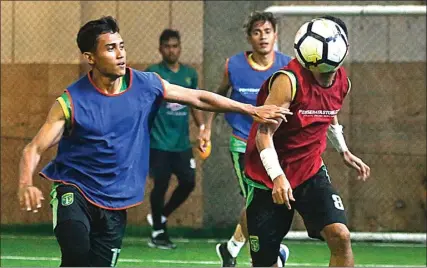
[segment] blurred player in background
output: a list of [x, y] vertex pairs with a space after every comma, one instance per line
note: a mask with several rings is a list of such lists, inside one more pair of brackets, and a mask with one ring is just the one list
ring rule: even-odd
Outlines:
[[[152, 234], [149, 241], [149, 246], [165, 249], [172, 249], [177, 247], [169, 238], [166, 227], [167, 219], [188, 197], [195, 187], [195, 172], [196, 164], [193, 154], [189, 134], [189, 114], [191, 110], [195, 122], [201, 131], [204, 127], [203, 111], [191, 109], [185, 105], [163, 101], [155, 118], [151, 132], [150, 167], [150, 174], [154, 182], [154, 187], [151, 192], [150, 201], [152, 213], [147, 215], [147, 220], [152, 227]], [[159, 40], [159, 51], [163, 59], [160, 63], [149, 66], [145, 71], [158, 73], [162, 78], [170, 83], [194, 89], [198, 88], [198, 75], [195, 69], [179, 62], [181, 50], [181, 39], [178, 30], [165, 29], [161, 34]], [[165, 197], [172, 174], [177, 175], [178, 185], [168, 201], [165, 205]]]
[[127, 209], [142, 203], [149, 163], [150, 131], [152, 122], [162, 100], [194, 106], [203, 110], [240, 112], [251, 115], [257, 120], [275, 122], [272, 118], [283, 117], [287, 110], [276, 106], [258, 107], [236, 102], [207, 91], [190, 89], [168, 83], [153, 72], [142, 72], [126, 67], [126, 52], [124, 42], [119, 32], [119, 27], [115, 19], [109, 16], [90, 21], [80, 28], [77, 37], [77, 44], [84, 57], [91, 67], [91, 71], [66, 88], [66, 93], [53, 104], [45, 122], [33, 140], [24, 148], [19, 167], [19, 183], [18, 194], [21, 207], [25, 210], [35, 212], [42, 206], [43, 193], [33, 185], [33, 175], [43, 153], [52, 146], [59, 144], [56, 157], [40, 172], [41, 176], [54, 182], [51, 194], [54, 232], [61, 250], [61, 266], [93, 266], [100, 267], [115, 266], [120, 252], [127, 220]]
[[[218, 94], [226, 96], [231, 88], [231, 99], [250, 104], [255, 105], [258, 92], [264, 81], [272, 74], [287, 64], [291, 59], [290, 57], [274, 50], [274, 46], [277, 36], [276, 27], [277, 21], [271, 12], [254, 12], [248, 18], [244, 26], [245, 31], [248, 43], [252, 46], [252, 51], [245, 51], [237, 54], [226, 60], [222, 81], [217, 91]], [[226, 113], [225, 118], [232, 129], [232, 135], [230, 138], [230, 148], [231, 158], [240, 187], [240, 192], [246, 199], [247, 195], [247, 187], [244, 180], [244, 155], [246, 148], [246, 143], [253, 120], [250, 116], [243, 115], [235, 113]], [[228, 242], [219, 244], [215, 247], [224, 267], [234, 267], [236, 264], [236, 259], [239, 252], [248, 240], [246, 217], [246, 210], [244, 207], [241, 212], [240, 218], [234, 233]], [[210, 141], [212, 122], [217, 113], [209, 113], [206, 122], [206, 130], [204, 133], [203, 138], [208, 144]], [[286, 246], [283, 246], [281, 258], [285, 261], [289, 254]]]
[[[341, 154], [345, 163], [359, 172], [359, 179], [366, 180], [370, 174], [370, 169], [364, 162], [349, 151], [336, 115], [341, 108], [344, 100], [352, 87], [343, 67], [338, 67], [332, 72], [321, 73], [316, 71], [312, 72], [302, 66], [296, 58], [285, 67], [271, 76], [262, 86], [257, 99], [257, 105], [273, 104], [288, 108], [295, 114], [285, 122], [279, 125], [253, 123], [250, 133], [245, 158], [245, 171], [249, 179], [250, 190], [252, 198], [248, 199], [247, 208], [247, 216], [252, 262], [255, 267], [275, 266], [277, 248], [290, 229], [295, 208], [302, 217], [309, 236], [326, 241], [331, 253], [329, 266], [355, 266], [350, 240], [350, 234], [346, 224], [346, 217], [342, 199], [332, 185], [328, 173], [321, 156], [326, 147], [327, 135], [335, 147]], [[327, 17], [331, 28], [337, 28], [336, 23], [347, 33], [346, 25], [339, 18]], [[321, 111], [313, 116], [312, 111]]]

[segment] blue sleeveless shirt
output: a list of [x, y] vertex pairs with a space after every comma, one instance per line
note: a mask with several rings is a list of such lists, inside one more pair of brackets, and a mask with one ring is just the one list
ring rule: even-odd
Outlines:
[[[242, 52], [231, 57], [228, 62], [228, 76], [232, 90], [230, 98], [243, 103], [251, 104], [255, 106], [257, 95], [261, 86], [265, 80], [282, 67], [286, 66], [291, 59], [290, 57], [279, 52], [275, 52], [274, 64], [268, 69], [263, 71], [254, 69], [249, 63], [247, 57], [252, 52]], [[233, 135], [243, 140], [247, 140], [251, 126], [253, 121], [251, 116], [235, 113], [225, 113], [225, 119], [231, 127], [233, 131]]]
[[127, 71], [130, 75], [129, 87], [119, 94], [106, 94], [97, 89], [88, 74], [69, 86], [68, 90], [72, 104], [72, 130], [68, 136], [63, 136], [59, 143], [57, 155], [39, 174], [46, 178], [77, 186], [89, 202], [100, 207], [108, 209], [124, 209], [141, 203], [143, 199], [146, 177], [148, 172], [151, 124], [163, 98], [164, 86], [159, 76], [155, 73], [143, 72], [128, 68]]

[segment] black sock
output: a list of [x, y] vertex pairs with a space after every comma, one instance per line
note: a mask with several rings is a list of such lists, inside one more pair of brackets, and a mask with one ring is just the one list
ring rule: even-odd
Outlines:
[[152, 213], [153, 223], [153, 229], [155, 230], [159, 230], [163, 228], [163, 224], [161, 222], [161, 217], [163, 213], [164, 207], [164, 197], [168, 187], [168, 185], [159, 184], [155, 185], [150, 196], [150, 200]]

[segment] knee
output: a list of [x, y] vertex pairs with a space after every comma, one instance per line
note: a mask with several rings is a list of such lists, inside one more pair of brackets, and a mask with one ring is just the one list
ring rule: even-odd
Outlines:
[[348, 229], [346, 227], [345, 230], [341, 230], [337, 231], [334, 235], [335, 236], [337, 241], [338, 241], [342, 244], [350, 244], [350, 233]]
[[169, 184], [164, 182], [155, 182], [153, 186], [152, 193], [157, 194], [165, 194], [168, 188]]
[[188, 181], [183, 181], [179, 182], [179, 187], [183, 189], [186, 192], [192, 192], [194, 190], [195, 186], [195, 181], [193, 180], [186, 180]]
[[341, 224], [332, 224], [332, 225], [325, 227], [324, 231], [325, 237], [329, 245], [333, 248], [343, 248], [341, 249], [348, 247], [351, 243], [350, 233], [348, 229], [345, 225]]

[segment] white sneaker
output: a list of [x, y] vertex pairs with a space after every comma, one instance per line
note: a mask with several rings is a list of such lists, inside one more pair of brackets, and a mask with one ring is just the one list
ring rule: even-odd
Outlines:
[[278, 267], [285, 267], [285, 263], [286, 263], [289, 257], [290, 252], [287, 246], [283, 244], [281, 244], [280, 247], [278, 259], [277, 263], [278, 265]]
[[[150, 226], [153, 226], [153, 223], [152, 214], [148, 214], [146, 217], [146, 219]], [[166, 217], [162, 215], [161, 218], [161, 223], [165, 223], [167, 220], [167, 218]]]

